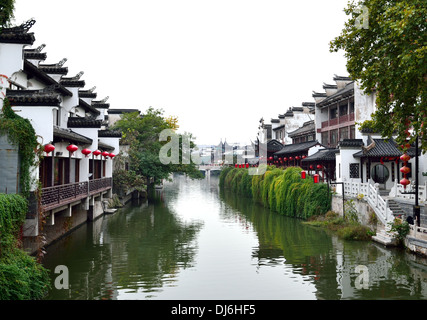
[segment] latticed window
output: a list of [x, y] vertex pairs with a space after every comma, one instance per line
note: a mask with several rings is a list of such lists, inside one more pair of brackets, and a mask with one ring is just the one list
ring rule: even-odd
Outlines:
[[350, 178], [359, 178], [359, 164], [357, 163], [351, 163], [349, 168], [350, 170]]

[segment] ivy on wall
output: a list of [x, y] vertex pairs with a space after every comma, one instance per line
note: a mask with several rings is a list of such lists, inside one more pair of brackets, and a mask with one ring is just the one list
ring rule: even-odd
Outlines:
[[36, 166], [41, 152], [39, 146], [35, 132], [29, 120], [21, 117], [13, 111], [7, 98], [5, 98], [3, 105], [2, 112], [0, 115], [0, 135], [6, 135], [10, 143], [19, 146], [20, 166], [20, 181], [21, 193], [26, 197], [30, 196], [29, 195], [31, 183], [30, 167]]

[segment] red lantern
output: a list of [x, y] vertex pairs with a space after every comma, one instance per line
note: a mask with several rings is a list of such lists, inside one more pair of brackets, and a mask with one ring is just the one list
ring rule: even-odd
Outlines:
[[410, 168], [405, 166], [404, 165], [401, 169], [400, 167], [400, 172], [402, 172], [404, 174], [408, 174], [410, 172]]
[[66, 148], [71, 154], [78, 150], [78, 147], [74, 145], [70, 144], [72, 145], [67, 146], [67, 148]]
[[87, 149], [83, 149], [82, 151], [82, 155], [83, 153], [87, 158], [90, 153], [91, 155], [91, 150], [90, 150], [86, 148]]
[[53, 151], [55, 150], [55, 146], [52, 145], [52, 144], [48, 144], [44, 146], [44, 151], [48, 154]]
[[313, 165], [310, 165], [310, 169], [313, 170], [314, 169]]
[[289, 159], [286, 157], [284, 157], [283, 160], [286, 161]]
[[101, 153], [101, 151], [97, 150], [93, 152], [94, 157], [95, 156], [99, 156]]
[[305, 159], [307, 157], [304, 155], [303, 154], [302, 159]]
[[406, 154], [403, 154], [400, 158], [401, 161], [406, 162], [410, 160], [410, 156], [405, 153]]
[[406, 186], [411, 182], [406, 178], [402, 178], [404, 179], [400, 180], [400, 184], [402, 184], [406, 189]]
[[107, 151], [103, 151], [105, 152], [102, 152], [102, 156], [106, 158], [107, 156], [108, 158], [109, 154]]
[[299, 160], [300, 158], [301, 157], [297, 156], [296, 155], [295, 160]]
[[319, 176], [320, 175], [316, 174], [312, 177], [314, 178], [314, 183], [319, 183]]
[[246, 167], [247, 168], [249, 168], [249, 164], [247, 162]]
[[109, 156], [112, 160], [116, 155], [114, 153], [110, 153]]
[[322, 165], [317, 165], [317, 169], [321, 170], [322, 169]]
[[292, 161], [293, 159], [293, 157], [289, 157], [289, 160]]
[[301, 177], [302, 179], [306, 179], [306, 172], [305, 171], [301, 171]]

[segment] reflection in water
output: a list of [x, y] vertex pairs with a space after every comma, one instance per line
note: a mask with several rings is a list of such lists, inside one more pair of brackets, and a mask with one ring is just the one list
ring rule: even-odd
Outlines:
[[[165, 184], [165, 189], [159, 193], [159, 200], [152, 203], [135, 203], [119, 210], [116, 214], [105, 216], [76, 230], [68, 237], [49, 247], [44, 263], [52, 272], [52, 284], [56, 276], [53, 271], [58, 264], [67, 266], [70, 273], [70, 290], [53, 289], [47, 299], [256, 299], [427, 299], [427, 264], [425, 260], [397, 249], [386, 249], [371, 242], [351, 242], [343, 241], [323, 230], [304, 225], [298, 220], [273, 213], [247, 199], [224, 192], [218, 192], [218, 177], [208, 177], [200, 181], [192, 181], [184, 176], [175, 176], [173, 182]], [[359, 278], [355, 268], [360, 265], [366, 267], [369, 275], [365, 289], [357, 286]]]

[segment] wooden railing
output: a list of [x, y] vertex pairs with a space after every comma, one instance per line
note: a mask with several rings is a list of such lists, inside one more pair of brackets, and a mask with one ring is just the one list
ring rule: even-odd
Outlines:
[[351, 122], [355, 120], [355, 114], [353, 113], [349, 113], [333, 119], [331, 119], [321, 122], [321, 128], [325, 128], [338, 125], [339, 124], [345, 124]]
[[112, 178], [103, 178], [99, 179], [91, 180], [88, 182], [81, 182], [44, 188], [42, 190], [41, 204], [44, 210], [50, 210], [55, 208], [89, 196], [109, 189], [112, 187]]

